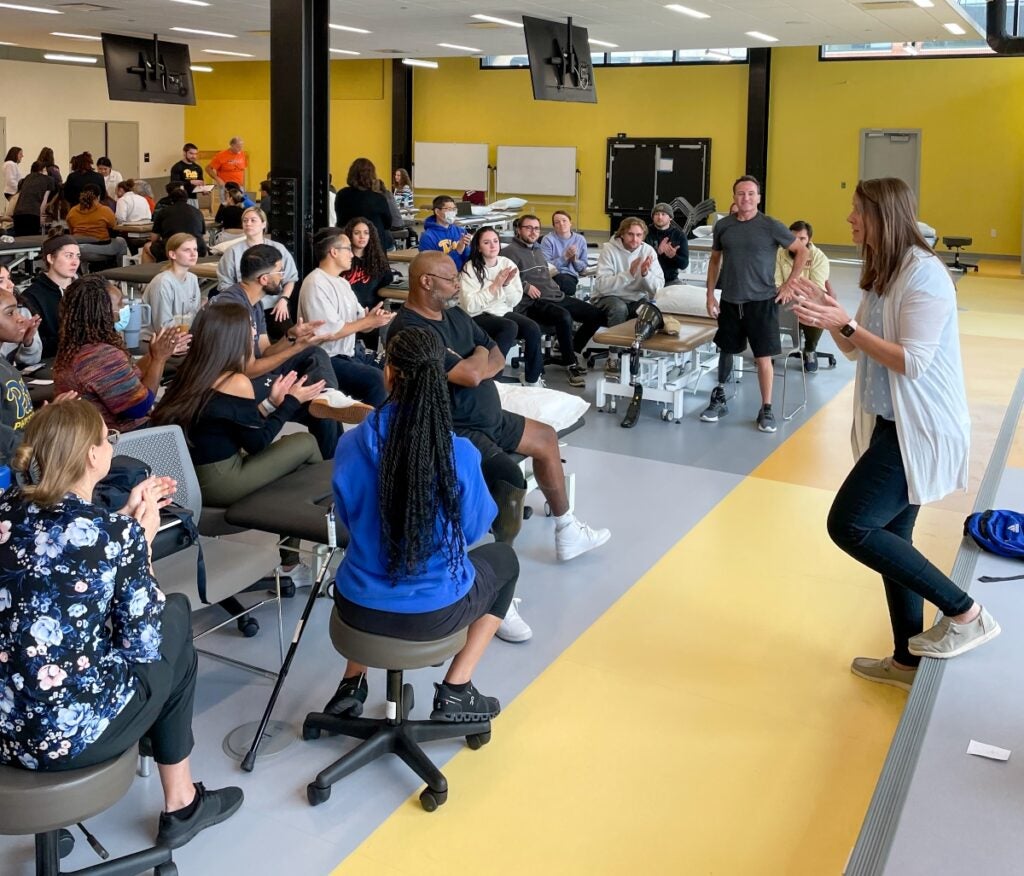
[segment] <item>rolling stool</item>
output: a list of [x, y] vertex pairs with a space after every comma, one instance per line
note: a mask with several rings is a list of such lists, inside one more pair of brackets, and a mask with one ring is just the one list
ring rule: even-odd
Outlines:
[[117, 803], [128, 791], [134, 779], [139, 749], [132, 747], [116, 759], [89, 768], [55, 772], [41, 772], [0, 765], [0, 835], [35, 835], [36, 876], [57, 876], [61, 874], [86, 873], [92, 876], [133, 876], [154, 868], [157, 876], [177, 876], [170, 849], [162, 846], [153, 847], [73, 872], [60, 870], [60, 858], [70, 853], [73, 843], [68, 832], [61, 838], [61, 829], [95, 816]]
[[387, 753], [396, 754], [428, 784], [419, 796], [425, 811], [432, 812], [447, 800], [447, 781], [420, 746], [419, 742], [465, 737], [470, 748], [475, 750], [490, 741], [490, 720], [457, 723], [423, 720], [407, 721], [414, 704], [413, 686], [403, 683], [403, 670], [439, 665], [459, 652], [465, 645], [468, 633], [463, 629], [441, 640], [420, 642], [396, 639], [367, 633], [347, 626], [335, 610], [331, 613], [330, 636], [335, 649], [344, 657], [370, 667], [387, 669], [387, 717], [383, 719], [360, 718], [361, 706], [353, 706], [348, 716], [333, 716], [315, 712], [307, 715], [301, 732], [305, 740], [317, 739], [323, 730], [365, 740], [318, 774], [315, 780], [306, 787], [309, 804], [315, 806], [329, 799], [332, 785], [340, 779]]
[[977, 272], [979, 268], [978, 263], [967, 261], [962, 261], [961, 256], [963, 248], [973, 245], [973, 238], [965, 236], [942, 236], [942, 243], [949, 249], [953, 251], [954, 255], [952, 262], [946, 262], [947, 266], [952, 270], [964, 272], [971, 270]]

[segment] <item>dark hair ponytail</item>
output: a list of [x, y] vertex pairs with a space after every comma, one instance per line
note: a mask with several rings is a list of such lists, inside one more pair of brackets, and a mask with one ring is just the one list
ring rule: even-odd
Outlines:
[[400, 577], [421, 573], [428, 559], [439, 549], [443, 552], [451, 575], [456, 575], [464, 562], [466, 542], [461, 523], [460, 490], [455, 466], [450, 405], [444, 363], [445, 346], [437, 332], [422, 328], [407, 328], [391, 336], [387, 345], [387, 361], [393, 373], [393, 385], [388, 400], [391, 417], [387, 435], [383, 438], [380, 456], [378, 500], [388, 576], [394, 583]]

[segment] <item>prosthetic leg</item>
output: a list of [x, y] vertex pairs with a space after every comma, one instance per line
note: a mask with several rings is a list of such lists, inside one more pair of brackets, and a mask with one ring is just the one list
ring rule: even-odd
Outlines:
[[481, 470], [491, 495], [498, 507], [498, 514], [491, 526], [496, 541], [512, 545], [522, 526], [525, 515], [526, 482], [520, 469], [506, 453], [497, 453], [481, 462]]
[[651, 302], [643, 302], [637, 310], [635, 324], [635, 336], [629, 352], [630, 362], [630, 385], [635, 389], [626, 413], [620, 425], [624, 428], [632, 428], [638, 420], [643, 396], [643, 385], [637, 381], [639, 372], [642, 343], [664, 326], [664, 319], [659, 309]]

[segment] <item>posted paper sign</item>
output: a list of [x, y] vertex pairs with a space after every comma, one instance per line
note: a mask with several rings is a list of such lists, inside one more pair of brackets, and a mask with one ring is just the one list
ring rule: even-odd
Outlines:
[[1007, 761], [1012, 751], [992, 745], [972, 740], [971, 740], [967, 749], [968, 754], [1001, 761]]

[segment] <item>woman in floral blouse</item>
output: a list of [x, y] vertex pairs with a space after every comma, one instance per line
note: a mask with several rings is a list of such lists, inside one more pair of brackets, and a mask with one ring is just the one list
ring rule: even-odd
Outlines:
[[32, 485], [10, 488], [0, 495], [0, 762], [37, 770], [69, 770], [98, 764], [116, 757], [147, 737], [159, 768], [167, 808], [160, 818], [158, 841], [174, 849], [233, 813], [243, 801], [240, 788], [209, 791], [192, 781], [188, 758], [193, 745], [191, 722], [196, 676], [196, 655], [191, 642], [190, 605], [183, 595], [165, 598], [153, 576], [150, 562], [151, 544], [159, 525], [159, 508], [175, 490], [173, 479], [153, 476], [135, 488], [121, 512], [110, 512], [91, 503], [95, 485], [108, 474], [117, 432], [108, 432], [96, 408], [78, 399], [39, 410], [26, 429], [24, 442], [14, 456], [14, 468], [26, 474]]

